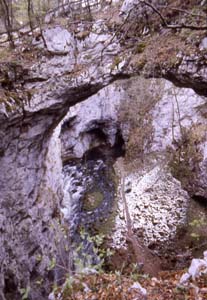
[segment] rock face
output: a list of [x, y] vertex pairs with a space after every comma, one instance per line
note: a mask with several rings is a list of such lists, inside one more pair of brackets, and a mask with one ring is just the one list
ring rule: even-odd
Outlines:
[[[0, 158], [1, 169], [0, 178], [1, 194], [0, 213], [1, 239], [0, 243], [1, 251], [0, 259], [1, 265], [0, 291], [1, 299], [20, 299], [19, 288], [31, 288], [30, 299], [45, 299], [45, 294], [48, 287], [45, 283], [44, 288], [39, 288], [37, 283], [38, 279], [44, 278], [44, 283], [49, 278], [55, 280], [62, 276], [60, 270], [50, 270], [51, 261], [58, 261], [61, 252], [64, 257], [64, 239], [61, 229], [59, 218], [59, 201], [61, 197], [61, 184], [57, 177], [53, 178], [53, 186], [44, 187], [44, 183], [52, 181], [48, 178], [51, 174], [48, 170], [47, 157], [49, 142], [54, 130], [68, 110], [68, 107], [87, 98], [116, 78], [125, 74], [119, 69], [113, 70], [113, 59], [119, 52], [119, 46], [115, 41], [104, 51], [100, 60], [100, 53], [111, 38], [110, 34], [104, 33], [103, 22], [94, 25], [94, 32], [85, 39], [79, 41], [63, 28], [59, 27], [49, 29], [44, 32], [44, 37], [47, 47], [40, 61], [33, 65], [32, 69], [11, 68], [2, 74], [5, 92], [5, 100], [1, 101], [0, 128], [1, 143]], [[97, 59], [91, 63], [91, 55]], [[67, 255], [65, 255], [65, 263], [67, 268]], [[43, 42], [38, 47], [43, 48]], [[48, 58], [48, 51], [51, 53]], [[52, 38], [55, 31], [56, 35]]]
[[153, 151], [166, 151], [168, 146], [171, 153], [173, 162], [170, 164], [173, 175], [179, 178], [191, 196], [198, 195], [207, 199], [207, 190], [206, 188], [207, 178], [204, 171], [206, 168], [206, 146], [206, 135], [207, 125], [205, 113], [206, 109], [206, 98], [198, 96], [192, 89], [180, 89], [174, 88], [170, 83], [166, 82], [164, 94], [160, 102], [156, 104], [153, 114], [154, 138], [152, 148]]
[[181, 86], [184, 86], [192, 88], [199, 94], [207, 96], [207, 90], [206, 86], [207, 82], [206, 58], [206, 53], [202, 56], [201, 56], [194, 54], [189, 56], [181, 54], [181, 60], [180, 64], [176, 73], [175, 73], [173, 69], [167, 71], [165, 77], [168, 79]]
[[66, 161], [73, 158], [82, 158], [85, 153], [95, 148], [100, 148], [103, 146], [107, 145], [112, 148], [118, 140], [120, 131], [120, 126], [119, 128], [117, 110], [119, 106], [121, 93], [121, 85], [119, 88], [114, 84], [103, 89], [94, 96], [91, 97], [86, 101], [71, 108], [64, 120], [61, 132], [62, 156], [62, 160]]

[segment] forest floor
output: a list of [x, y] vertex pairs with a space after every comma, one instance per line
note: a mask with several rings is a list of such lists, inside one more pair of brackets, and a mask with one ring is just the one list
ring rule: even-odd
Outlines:
[[[147, 276], [138, 274], [133, 274], [127, 277], [118, 273], [114, 274], [109, 274], [103, 273], [92, 275], [87, 275], [77, 276], [70, 284], [66, 284], [64, 288], [60, 288], [56, 290], [55, 295], [58, 297], [54, 299], [69, 300], [120, 300], [146, 300], [203, 300], [207, 299], [207, 274], [202, 274], [200, 277], [193, 281], [189, 281], [186, 286], [179, 283], [181, 277], [185, 270], [182, 271], [178, 271], [162, 272], [156, 277], [151, 278]], [[138, 281], [140, 283], [142, 288], [146, 289], [147, 295], [141, 294], [140, 290], [137, 286]]]

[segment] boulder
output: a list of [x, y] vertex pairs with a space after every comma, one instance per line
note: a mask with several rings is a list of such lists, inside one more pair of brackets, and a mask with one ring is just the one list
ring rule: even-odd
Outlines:
[[59, 26], [56, 27], [43, 30], [43, 35], [48, 51], [52, 53], [57, 55], [60, 54], [68, 54], [73, 55], [75, 45], [75, 40], [72, 34], [67, 30], [66, 29]]

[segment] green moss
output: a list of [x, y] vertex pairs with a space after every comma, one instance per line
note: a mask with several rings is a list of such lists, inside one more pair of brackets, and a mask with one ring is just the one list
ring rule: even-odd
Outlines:
[[[101, 219], [95, 224], [95, 228], [96, 230], [99, 234], [103, 234], [105, 236], [110, 235], [115, 225], [115, 219], [117, 215], [118, 207], [118, 196], [115, 195], [114, 203], [112, 207], [111, 208], [110, 214], [105, 218]], [[117, 192], [119, 183], [119, 179], [117, 175], [115, 173], [113, 169], [113, 171], [111, 170], [108, 175], [109, 179], [114, 182], [115, 187], [115, 191]]]
[[146, 44], [145, 42], [141, 42], [137, 44], [134, 51], [136, 53], [134, 54], [139, 54], [143, 52], [145, 50]]
[[87, 193], [84, 199], [83, 200], [83, 209], [87, 211], [90, 211], [95, 209], [100, 205], [103, 200], [103, 194], [99, 191], [95, 191], [93, 192]]
[[115, 203], [111, 210], [111, 214], [106, 218], [108, 219], [103, 220], [103, 222], [98, 224], [97, 227], [99, 233], [105, 235], [110, 235], [115, 225], [115, 219], [117, 215], [117, 211], [118, 207], [117, 204], [117, 200], [116, 198]]

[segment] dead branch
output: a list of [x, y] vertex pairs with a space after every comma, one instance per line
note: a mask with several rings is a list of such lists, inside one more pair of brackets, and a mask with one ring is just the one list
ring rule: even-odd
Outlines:
[[159, 10], [152, 4], [144, 0], [140, 0], [140, 2], [151, 8], [160, 18], [162, 22], [162, 25], [167, 28], [174, 29], [180, 29], [184, 28], [194, 30], [207, 30], [207, 26], [199, 26], [191, 25], [183, 23], [179, 24], [168, 24], [165, 18]]
[[133, 9], [131, 9], [128, 13], [125, 19], [121, 25], [120, 25], [111, 38], [108, 43], [104, 46], [102, 50], [101, 49], [100, 61], [102, 61], [103, 55], [104, 52], [107, 48], [113, 41], [121, 31], [121, 30], [124, 26], [128, 20], [130, 16]]
[[169, 6], [163, 5], [165, 6], [161, 6], [161, 7], [169, 10], [173, 10], [179, 12], [181, 12], [188, 15], [195, 17], [204, 18], [206, 21], [206, 16], [199, 14], [193, 13], [189, 11], [184, 9], [180, 9], [175, 7]]
[[174, 88], [173, 87], [173, 91], [176, 103], [178, 115], [178, 121], [180, 129], [181, 137], [183, 138], [184, 137], [183, 128], [181, 122], [181, 116], [180, 111], [179, 104], [178, 100], [177, 95]]

